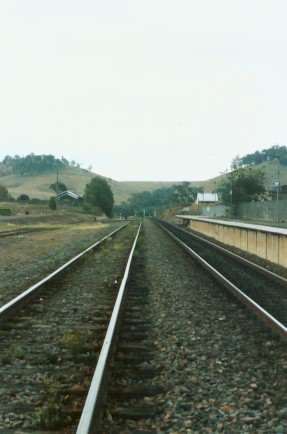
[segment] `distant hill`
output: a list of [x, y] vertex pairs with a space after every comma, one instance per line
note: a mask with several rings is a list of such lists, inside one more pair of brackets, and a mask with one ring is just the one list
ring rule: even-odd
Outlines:
[[[5, 185], [12, 196], [16, 198], [21, 194], [26, 194], [31, 198], [48, 199], [55, 193], [49, 187], [51, 184], [56, 182], [56, 170], [32, 175], [8, 174], [0, 177], [0, 183]], [[146, 190], [151, 191], [163, 187], [170, 187], [174, 182], [119, 182], [108, 178], [102, 177], [108, 181], [112, 189], [116, 203], [120, 203], [127, 200], [133, 193], [137, 193]], [[88, 170], [66, 165], [58, 170], [58, 180], [67, 185], [68, 189], [82, 196], [84, 192], [86, 184], [95, 176], [101, 176]]]
[[[56, 181], [56, 170], [32, 175], [8, 174], [0, 176], [0, 184], [4, 184], [12, 196], [16, 198], [21, 194], [26, 194], [31, 198], [48, 199], [55, 193], [48, 187]], [[169, 187], [180, 182], [169, 181], [165, 182], [135, 181], [120, 182], [103, 176], [110, 184], [117, 204], [127, 200], [133, 193], [138, 193], [144, 191], [152, 191], [164, 187]], [[58, 169], [58, 176], [59, 180], [67, 185], [68, 189], [80, 195], [84, 195], [85, 185], [95, 176], [100, 176], [88, 170], [68, 165]], [[273, 190], [274, 181], [277, 179], [277, 160], [273, 160], [254, 166], [254, 168], [264, 167], [266, 175], [265, 186], [266, 190]], [[227, 175], [227, 172], [214, 178], [201, 181], [190, 181], [192, 186], [204, 187], [204, 192], [210, 192], [219, 187], [221, 182]], [[287, 166], [280, 165], [280, 177], [281, 185], [287, 185]], [[190, 177], [192, 180], [192, 171]]]

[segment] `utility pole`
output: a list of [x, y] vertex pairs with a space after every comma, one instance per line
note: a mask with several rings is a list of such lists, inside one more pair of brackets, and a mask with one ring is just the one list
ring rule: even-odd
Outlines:
[[58, 167], [56, 162], [56, 200], [55, 198], [56, 206], [56, 210], [58, 207], [58, 178], [59, 180], [58, 171]]
[[280, 161], [280, 157], [278, 154], [275, 158], [277, 159], [277, 179], [275, 182], [275, 186], [277, 191], [276, 194], [276, 223], [279, 223], [279, 199], [280, 181], [280, 174], [279, 169]]

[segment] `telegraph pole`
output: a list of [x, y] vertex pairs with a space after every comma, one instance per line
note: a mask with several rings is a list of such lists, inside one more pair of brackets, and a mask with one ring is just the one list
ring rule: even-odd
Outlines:
[[276, 194], [276, 223], [279, 223], [279, 199], [280, 181], [280, 171], [279, 173], [280, 158], [278, 154], [275, 158], [277, 159], [277, 179], [275, 182], [275, 186], [277, 191]]
[[56, 162], [56, 200], [55, 198], [56, 206], [56, 210], [58, 207], [58, 178], [59, 180], [58, 171], [58, 167]]

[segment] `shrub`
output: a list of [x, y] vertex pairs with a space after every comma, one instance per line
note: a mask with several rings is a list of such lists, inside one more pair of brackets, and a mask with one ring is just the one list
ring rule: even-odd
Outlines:
[[57, 209], [56, 198], [53, 196], [52, 196], [49, 201], [48, 206], [51, 210], [55, 210]]
[[22, 201], [24, 202], [28, 202], [30, 199], [28, 195], [26, 194], [21, 194], [17, 199], [17, 201], [22, 202]]
[[92, 206], [88, 203], [84, 203], [83, 208], [84, 212], [90, 212], [92, 210]]
[[8, 208], [0, 208], [0, 215], [3, 216], [8, 216], [12, 215], [12, 209]]

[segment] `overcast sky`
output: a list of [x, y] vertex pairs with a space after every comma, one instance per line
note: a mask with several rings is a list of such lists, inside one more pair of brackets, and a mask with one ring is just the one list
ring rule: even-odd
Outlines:
[[159, 180], [163, 181], [204, 180], [214, 177], [229, 168], [233, 158], [278, 144], [287, 145], [287, 120], [286, 116], [287, 94], [287, 0], [0, 0], [0, 161], [7, 155], [51, 154], [81, 163], [84, 169], [91, 165], [94, 172], [118, 180]]

